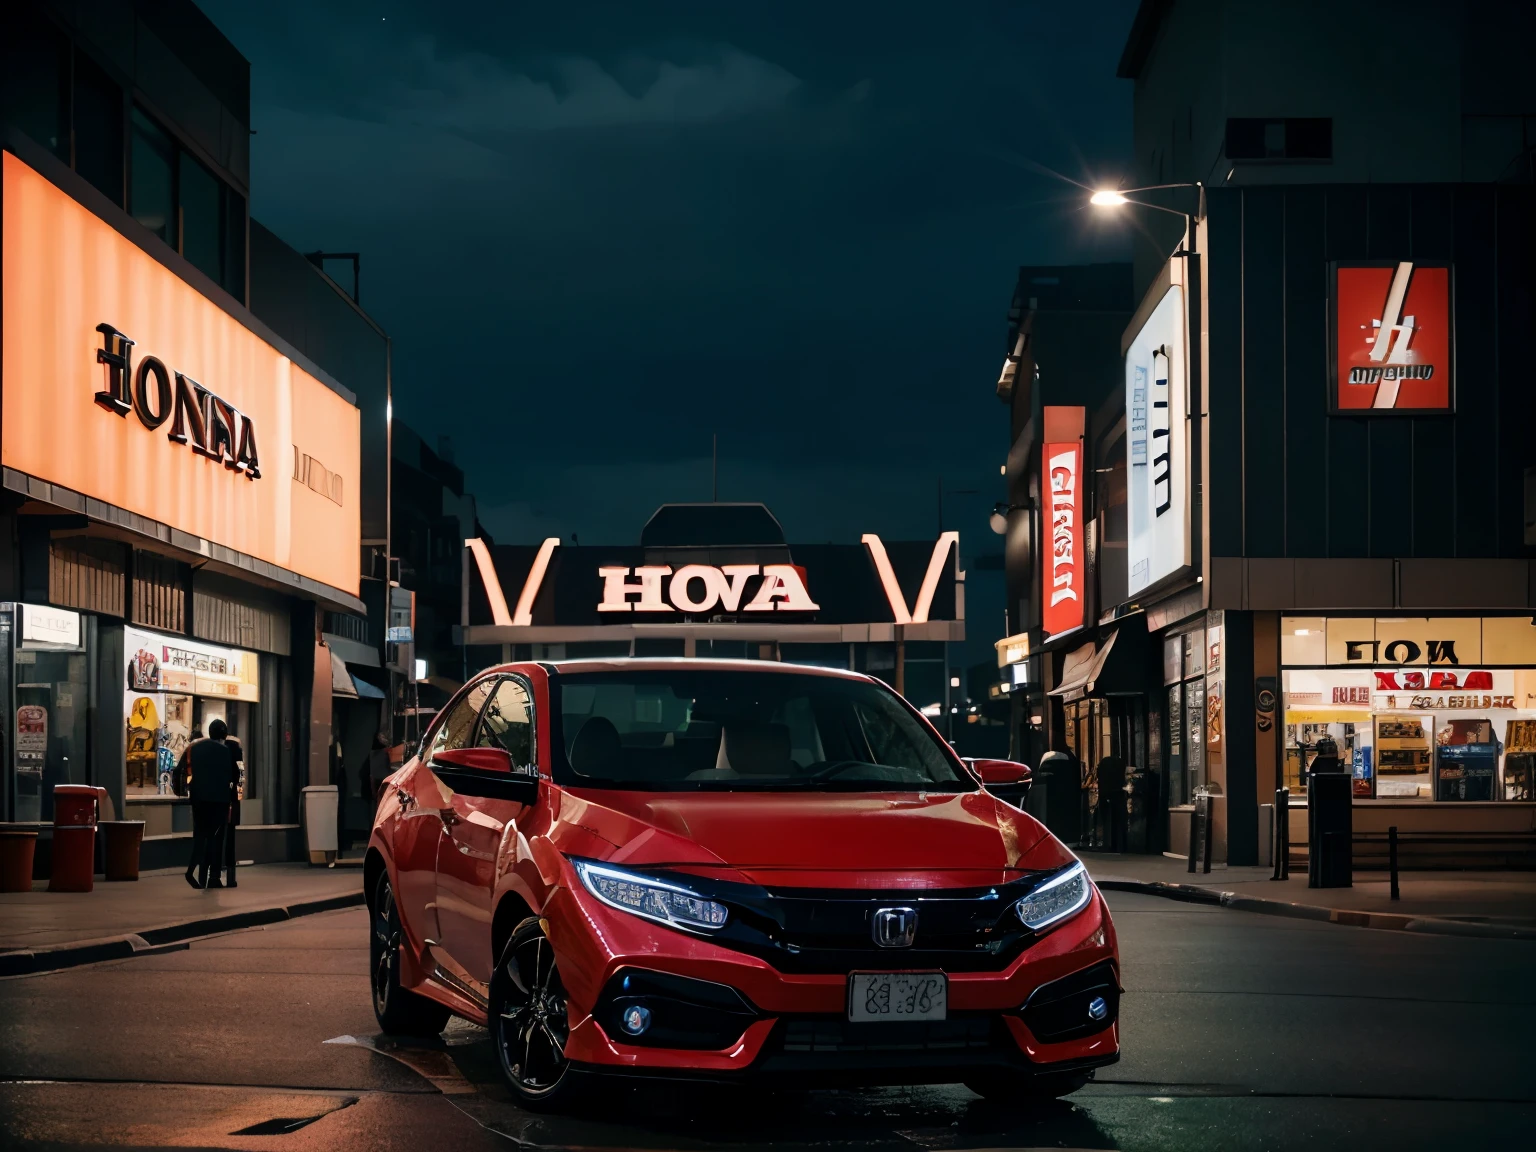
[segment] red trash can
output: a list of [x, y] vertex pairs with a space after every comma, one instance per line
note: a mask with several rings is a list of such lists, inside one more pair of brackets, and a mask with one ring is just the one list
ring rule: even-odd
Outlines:
[[98, 793], [95, 787], [84, 785], [56, 785], [54, 791], [55, 817], [54, 821], [49, 891], [68, 892], [90, 892], [93, 888], [95, 857]]
[[108, 881], [135, 881], [139, 879], [141, 846], [145, 821], [102, 821], [100, 825], [104, 842], [104, 878]]
[[36, 829], [10, 825], [0, 825], [0, 892], [30, 892], [32, 888], [32, 877], [37, 834]]

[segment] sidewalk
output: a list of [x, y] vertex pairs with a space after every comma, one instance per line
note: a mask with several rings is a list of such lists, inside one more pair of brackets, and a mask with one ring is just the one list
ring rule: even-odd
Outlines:
[[363, 903], [361, 868], [322, 868], [284, 862], [240, 868], [238, 888], [201, 891], [188, 886], [180, 868], [143, 873], [138, 881], [109, 883], [98, 878], [91, 893], [47, 893], [45, 881], [37, 881], [32, 892], [0, 894], [0, 976], [51, 970], [125, 956], [151, 949], [168, 949], [194, 937], [288, 919], [300, 915]]
[[1399, 873], [1400, 900], [1392, 902], [1387, 872], [1356, 872], [1352, 888], [1308, 889], [1306, 871], [1293, 871], [1289, 880], [1274, 882], [1271, 868], [1213, 866], [1211, 873], [1189, 873], [1186, 861], [1167, 857], [1085, 852], [1078, 852], [1094, 879], [1103, 889], [1128, 891], [1221, 904], [1243, 910], [1321, 920], [1355, 926], [1486, 937], [1536, 939], [1536, 872], [1416, 871]]

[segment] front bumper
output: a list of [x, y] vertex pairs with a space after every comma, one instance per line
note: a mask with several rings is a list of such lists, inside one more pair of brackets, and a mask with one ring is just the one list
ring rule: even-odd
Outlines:
[[[761, 958], [726, 948], [706, 937], [683, 933], [608, 907], [590, 896], [574, 877], [554, 894], [543, 914], [567, 991], [572, 1025], [566, 1056], [587, 1070], [713, 1079], [811, 1079], [818, 1083], [899, 1083], [954, 1082], [983, 1070], [1013, 1069], [1024, 1075], [1095, 1068], [1118, 1060], [1116, 941], [1106, 907], [1096, 891], [1088, 907], [1035, 942], [1001, 971], [948, 973], [949, 1020], [851, 1025], [846, 1019], [847, 973], [783, 973]], [[741, 999], [741, 1031], [725, 1025], [734, 1038], [717, 1048], [667, 1047], [626, 1037], [617, 1025], [616, 993], [625, 973], [654, 973], [721, 986]], [[1044, 984], [1078, 994], [1067, 979], [1091, 969], [1102, 975], [1086, 984], [1114, 986], [1101, 1027], [1086, 1033], [1080, 1023], [1063, 1031], [1056, 1021], [1061, 1012], [1026, 1010]], [[901, 970], [899, 952], [872, 956], [868, 969]], [[735, 1011], [724, 999], [707, 997], [718, 1009]]]

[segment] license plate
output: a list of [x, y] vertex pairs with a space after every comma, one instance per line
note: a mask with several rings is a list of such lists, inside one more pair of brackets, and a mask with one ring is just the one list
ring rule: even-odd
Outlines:
[[926, 1020], [944, 1020], [947, 1013], [947, 977], [942, 973], [928, 972], [924, 973], [855, 973], [850, 976], [848, 1010], [849, 1021], [856, 1022]]

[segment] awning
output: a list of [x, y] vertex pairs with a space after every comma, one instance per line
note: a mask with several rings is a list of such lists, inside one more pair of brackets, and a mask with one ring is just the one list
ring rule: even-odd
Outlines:
[[332, 649], [326, 649], [330, 652], [332, 683], [332, 696], [354, 699], [358, 697], [358, 692], [341, 656]]
[[351, 676], [352, 683], [359, 698], [385, 700], [386, 696], [385, 692], [371, 684], [355, 676]]
[[1092, 692], [1096, 681], [1101, 673], [1114, 646], [1118, 632], [1111, 634], [1096, 651], [1093, 642], [1083, 645], [1067, 654], [1064, 662], [1061, 683], [1049, 691], [1049, 695], [1074, 699]]

